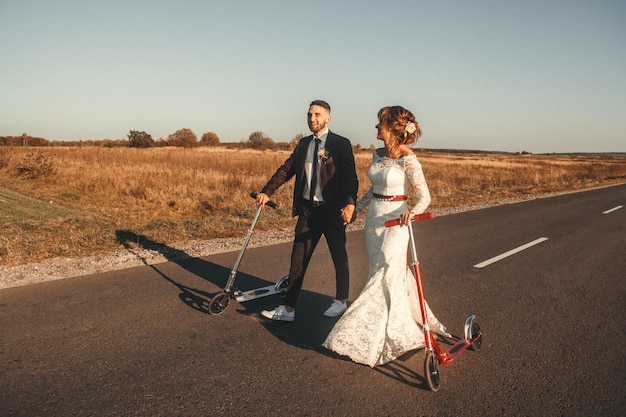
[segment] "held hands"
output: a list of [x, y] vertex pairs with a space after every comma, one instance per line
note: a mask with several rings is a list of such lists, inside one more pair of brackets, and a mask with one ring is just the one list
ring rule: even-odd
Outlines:
[[355, 205], [353, 204], [349, 204], [342, 209], [341, 210], [341, 214], [343, 221], [343, 225], [346, 225], [352, 222], [353, 220], [354, 213], [355, 209]]

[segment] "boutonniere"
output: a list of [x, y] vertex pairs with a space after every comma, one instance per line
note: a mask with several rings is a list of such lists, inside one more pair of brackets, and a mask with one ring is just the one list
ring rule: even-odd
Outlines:
[[330, 155], [326, 148], [323, 148], [319, 150], [318, 155], [320, 159], [321, 159], [323, 163], [326, 163]]

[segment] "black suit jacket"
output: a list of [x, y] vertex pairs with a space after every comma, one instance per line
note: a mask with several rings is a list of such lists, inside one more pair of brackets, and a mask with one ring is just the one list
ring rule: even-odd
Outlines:
[[[325, 144], [327, 158], [321, 163], [320, 178], [320, 184], [324, 201], [329, 209], [335, 209], [339, 210], [349, 204], [356, 204], [356, 199], [358, 188], [358, 180], [356, 172], [354, 157], [350, 141], [346, 138], [329, 131]], [[270, 197], [277, 189], [294, 176], [296, 177], [294, 189], [292, 215], [295, 216], [301, 213], [302, 194], [307, 180], [304, 169], [308, 148], [313, 135], [301, 139], [291, 155], [275, 173], [261, 191]]]

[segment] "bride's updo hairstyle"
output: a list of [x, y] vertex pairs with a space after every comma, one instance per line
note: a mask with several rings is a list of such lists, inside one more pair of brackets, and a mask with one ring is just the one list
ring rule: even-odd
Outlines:
[[407, 145], [415, 143], [422, 133], [420, 127], [413, 114], [408, 110], [400, 106], [390, 106], [384, 107], [378, 112], [378, 118], [379, 122], [388, 128], [392, 134], [397, 139], [398, 145]]

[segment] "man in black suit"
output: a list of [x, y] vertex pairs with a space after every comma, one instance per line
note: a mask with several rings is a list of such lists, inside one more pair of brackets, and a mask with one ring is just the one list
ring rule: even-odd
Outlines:
[[308, 113], [308, 124], [313, 135], [301, 139], [292, 154], [275, 173], [257, 196], [257, 204], [264, 205], [276, 190], [295, 175], [292, 215], [298, 217], [291, 257], [288, 288], [285, 297], [284, 303], [273, 310], [262, 311], [262, 315], [272, 320], [291, 321], [295, 320], [295, 305], [302, 286], [304, 276], [314, 250], [322, 235], [325, 236], [335, 268], [336, 276], [336, 297], [329, 309], [323, 314], [328, 317], [336, 317], [346, 310], [349, 291], [349, 275], [345, 226], [354, 220], [358, 183], [351, 143], [348, 139], [329, 131], [328, 124], [331, 120], [330, 107], [325, 101], [315, 100], [310, 105]]

